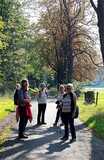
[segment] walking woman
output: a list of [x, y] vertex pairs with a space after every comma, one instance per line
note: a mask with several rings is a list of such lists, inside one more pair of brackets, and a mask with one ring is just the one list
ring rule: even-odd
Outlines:
[[76, 133], [74, 123], [74, 118], [76, 103], [76, 95], [72, 92], [73, 86], [72, 84], [68, 84], [66, 87], [66, 92], [63, 97], [62, 102], [62, 119], [64, 126], [65, 130], [64, 131], [64, 136], [60, 139], [63, 140], [67, 140], [69, 136], [69, 130], [68, 126], [70, 126], [70, 130], [72, 138], [70, 141], [71, 144], [72, 142], [76, 141]]
[[46, 85], [43, 83], [40, 84], [40, 89], [39, 93], [37, 97], [38, 105], [38, 112], [37, 121], [37, 125], [46, 124], [45, 119], [45, 114], [47, 103], [47, 96]]

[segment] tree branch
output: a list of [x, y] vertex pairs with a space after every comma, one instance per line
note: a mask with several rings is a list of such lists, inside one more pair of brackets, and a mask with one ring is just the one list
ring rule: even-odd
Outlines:
[[97, 13], [97, 8], [93, 0], [90, 0], [90, 2], [92, 6], [96, 13]]
[[79, 50], [81, 51], [73, 56], [75, 57], [82, 54], [86, 54], [90, 59], [93, 64], [98, 67], [101, 67], [101, 63], [97, 63], [97, 65], [94, 60], [90, 54], [89, 52], [88, 54], [88, 52], [84, 50]]

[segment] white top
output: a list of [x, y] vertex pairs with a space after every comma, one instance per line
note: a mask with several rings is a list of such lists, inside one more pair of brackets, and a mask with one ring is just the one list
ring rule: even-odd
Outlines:
[[[69, 94], [67, 94], [62, 100], [63, 105], [62, 108], [62, 112], [71, 112], [71, 98]], [[74, 92], [73, 95], [73, 99], [76, 99], [76, 96]]]
[[62, 108], [62, 112], [71, 112], [71, 99], [70, 95], [66, 95], [68, 96], [65, 96], [62, 100], [63, 105]]
[[46, 104], [47, 102], [47, 95], [45, 91], [42, 91], [40, 97], [38, 94], [37, 99], [37, 100], [39, 104]]

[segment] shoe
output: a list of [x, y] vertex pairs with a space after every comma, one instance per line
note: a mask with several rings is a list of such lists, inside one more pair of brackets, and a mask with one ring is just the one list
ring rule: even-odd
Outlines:
[[57, 126], [57, 123], [54, 123], [53, 126]]
[[40, 123], [46, 125], [48, 123], [45, 122]]
[[76, 138], [72, 138], [70, 141], [70, 143], [72, 143], [76, 141]]
[[68, 137], [67, 136], [64, 136], [60, 139], [64, 141], [68, 140]]
[[23, 139], [21, 138], [27, 139], [29, 137], [24, 135], [20, 135], [19, 134], [18, 139]]
[[39, 122], [38, 121], [37, 126], [42, 124]]
[[60, 125], [60, 127], [64, 125], [62, 122]]

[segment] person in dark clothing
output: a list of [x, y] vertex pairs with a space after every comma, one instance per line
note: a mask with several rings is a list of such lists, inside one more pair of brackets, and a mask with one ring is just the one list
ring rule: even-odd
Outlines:
[[75, 105], [76, 107], [76, 96], [72, 91], [72, 84], [68, 84], [66, 87], [66, 94], [64, 94], [62, 101], [62, 115], [61, 113], [63, 123], [64, 125], [65, 130], [64, 131], [64, 136], [60, 139], [63, 140], [67, 140], [69, 136], [69, 130], [68, 125], [70, 125], [70, 130], [72, 138], [70, 141], [71, 144], [72, 142], [76, 141], [76, 133], [74, 123]]
[[18, 83], [17, 82], [16, 87], [14, 94], [14, 105], [16, 105], [17, 107], [18, 103], [18, 92], [20, 89], [20, 84]]
[[24, 135], [25, 130], [28, 120], [27, 109], [26, 108], [27, 104], [30, 105], [31, 100], [28, 94], [28, 89], [29, 85], [28, 80], [22, 80], [21, 84], [21, 88], [18, 93], [18, 107], [20, 119], [19, 117], [20, 121], [19, 119], [19, 133], [18, 138], [28, 138], [28, 137]]
[[20, 89], [20, 87], [21, 87], [19, 83], [18, 84], [17, 82], [16, 87], [14, 94], [14, 102], [16, 113], [16, 121], [18, 122], [19, 121], [19, 117], [18, 106], [18, 93]]
[[61, 104], [61, 98], [62, 100], [64, 93], [65, 95], [65, 90], [64, 85], [61, 84], [59, 87], [59, 91], [56, 103], [57, 105], [57, 109], [56, 118], [54, 123], [53, 126], [57, 126], [57, 124], [59, 120], [59, 119], [61, 116], [62, 105]]

